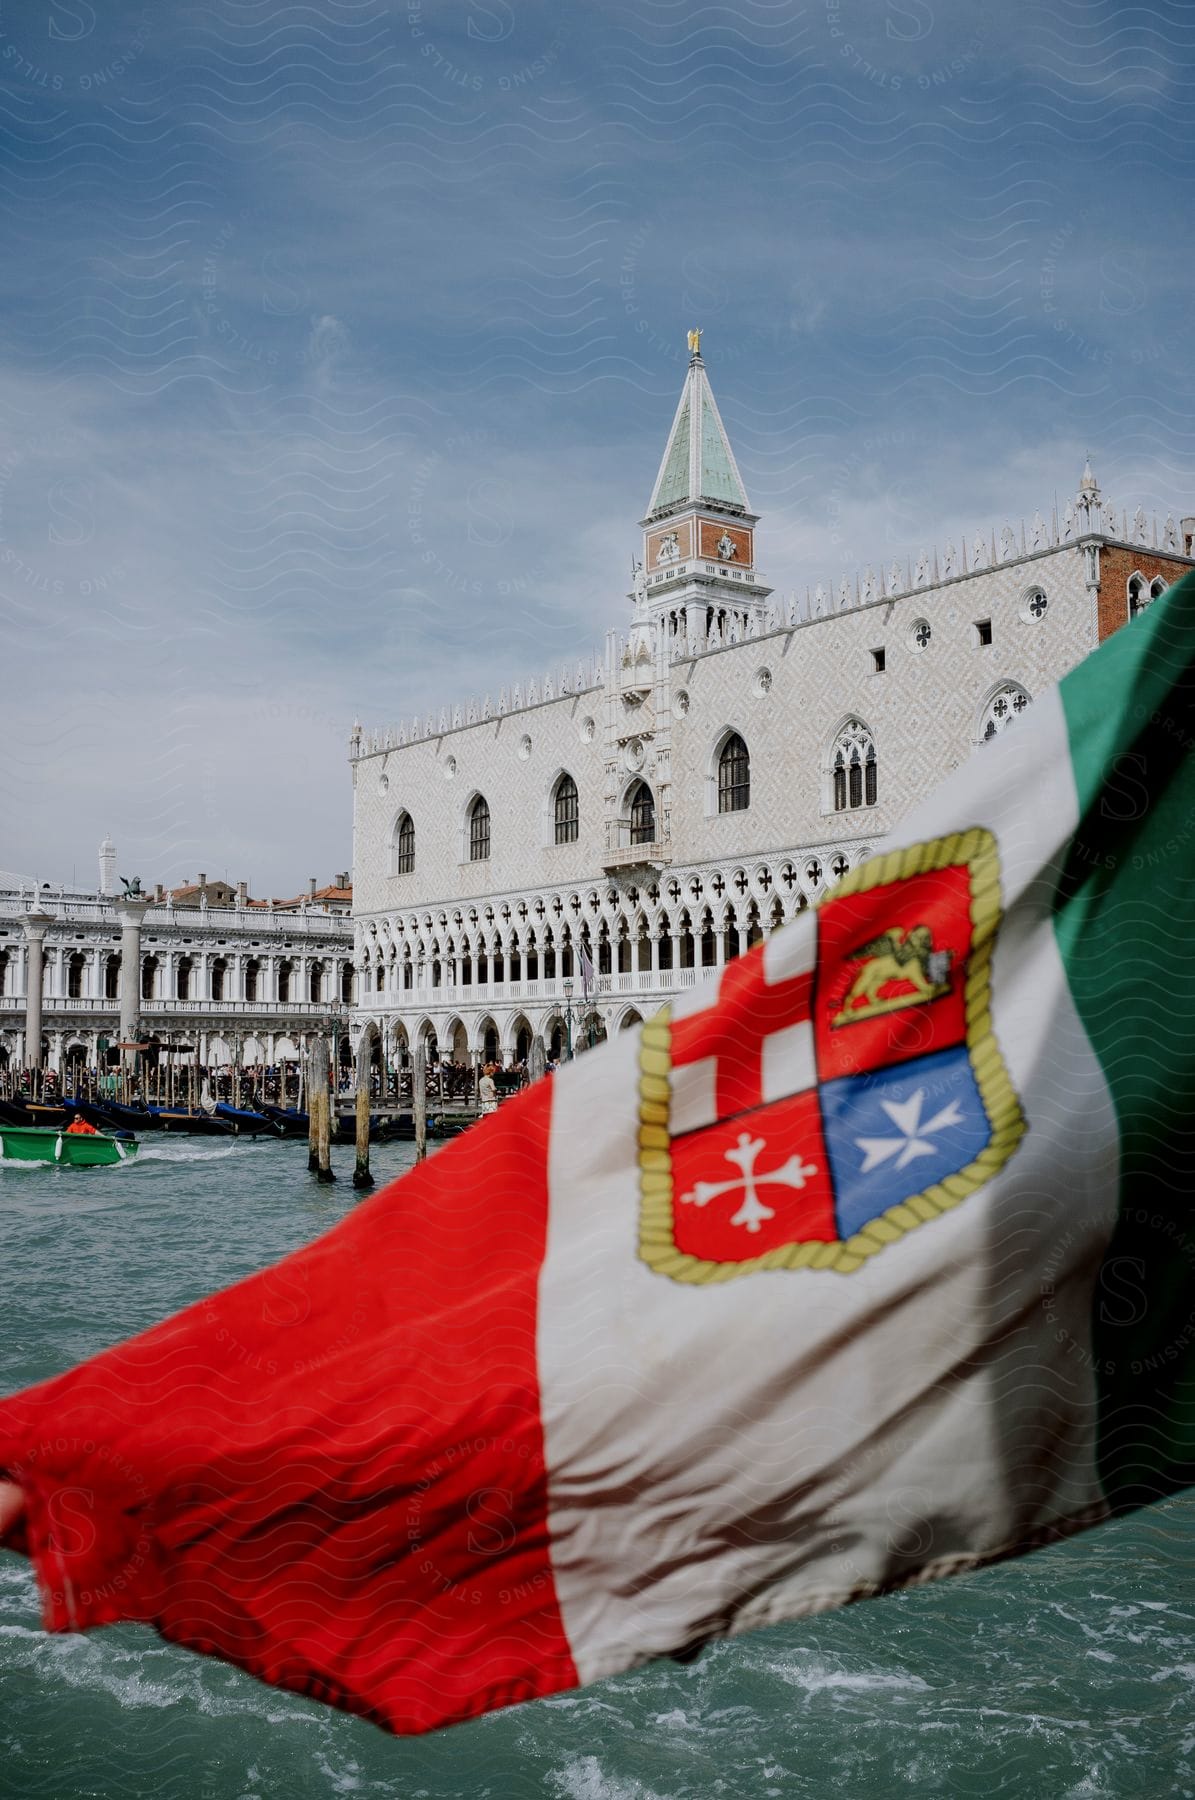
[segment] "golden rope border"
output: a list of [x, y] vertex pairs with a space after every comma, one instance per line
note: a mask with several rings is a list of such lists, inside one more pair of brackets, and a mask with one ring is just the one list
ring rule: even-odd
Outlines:
[[953, 1208], [983, 1185], [1008, 1161], [1028, 1127], [993, 1033], [990, 1006], [991, 963], [1000, 912], [999, 860], [995, 839], [984, 827], [973, 828], [885, 854], [862, 865], [839, 881], [820, 904], [916, 875], [966, 863], [970, 872], [972, 941], [964, 992], [965, 1040], [973, 1073], [992, 1130], [987, 1145], [965, 1168], [886, 1210], [846, 1240], [815, 1240], [789, 1244], [742, 1262], [715, 1262], [681, 1253], [674, 1242], [674, 1202], [670, 1130], [671, 1011], [666, 1006], [643, 1025], [640, 1042], [638, 1155], [640, 1187], [639, 1257], [657, 1273], [682, 1283], [711, 1284], [766, 1270], [806, 1268], [852, 1273], [887, 1245]]

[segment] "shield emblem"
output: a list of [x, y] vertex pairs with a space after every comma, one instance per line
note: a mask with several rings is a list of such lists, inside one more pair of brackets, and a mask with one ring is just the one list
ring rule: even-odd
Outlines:
[[764, 1270], [805, 1267], [851, 1273], [890, 1243], [936, 1218], [982, 1187], [1013, 1154], [1027, 1125], [993, 1032], [990, 1005], [991, 960], [1001, 910], [997, 850], [991, 833], [975, 828], [877, 857], [847, 875], [819, 907], [723, 971], [714, 1003], [687, 995], [643, 1026], [639, 1077], [640, 1255], [655, 1271], [677, 1281], [706, 1284]]

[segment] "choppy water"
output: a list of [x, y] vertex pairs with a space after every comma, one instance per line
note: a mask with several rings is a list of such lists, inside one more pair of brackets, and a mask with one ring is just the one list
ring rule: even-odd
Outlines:
[[[50, 1639], [38, 1629], [34, 1586], [24, 1560], [0, 1553], [0, 1795], [239, 1800], [280, 1796], [394, 1796], [396, 1800], [545, 1796], [552, 1800], [762, 1800], [762, 1796], [1023, 1795], [1062, 1797], [1195, 1794], [1195, 1500], [1176, 1501], [1018, 1563], [711, 1649], [692, 1667], [665, 1664], [420, 1740], [395, 1741], [369, 1725], [261, 1686], [233, 1669], [164, 1645], [143, 1627]], [[39, 1379], [319, 1234], [353, 1204], [350, 1150], [338, 1153], [343, 1181], [326, 1190], [306, 1174], [304, 1145], [167, 1141], [116, 1170], [0, 1168], [0, 1391]], [[409, 1161], [406, 1146], [375, 1151], [375, 1171], [389, 1177]]]

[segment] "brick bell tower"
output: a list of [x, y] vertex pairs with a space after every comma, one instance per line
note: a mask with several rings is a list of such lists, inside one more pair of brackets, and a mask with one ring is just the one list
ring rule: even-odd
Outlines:
[[661, 625], [666, 639], [681, 637], [700, 643], [713, 634], [744, 633], [753, 616], [763, 624], [766, 600], [772, 590], [757, 578], [754, 563], [754, 529], [759, 517], [752, 512], [709, 382], [700, 347], [701, 330], [688, 332], [690, 357], [684, 385], [644, 520], [643, 561], [636, 574], [634, 597], [638, 619], [649, 618]]

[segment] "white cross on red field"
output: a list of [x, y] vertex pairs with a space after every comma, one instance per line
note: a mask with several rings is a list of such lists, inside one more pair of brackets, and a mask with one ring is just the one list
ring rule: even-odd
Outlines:
[[745, 1226], [749, 1233], [759, 1233], [762, 1224], [775, 1217], [775, 1210], [764, 1203], [758, 1192], [760, 1186], [769, 1185], [794, 1190], [804, 1190], [807, 1178], [818, 1173], [817, 1164], [804, 1162], [801, 1154], [790, 1156], [783, 1165], [771, 1171], [756, 1171], [756, 1160], [767, 1147], [766, 1140], [741, 1132], [736, 1146], [723, 1151], [723, 1159], [738, 1169], [738, 1176], [719, 1182], [697, 1181], [692, 1189], [680, 1195], [681, 1203], [705, 1207], [710, 1201], [732, 1194], [742, 1193], [741, 1205], [728, 1222], [733, 1226]]
[[815, 1072], [811, 1010], [817, 936], [816, 913], [787, 926], [754, 952], [729, 964], [722, 972], [715, 1003], [689, 1011], [683, 998], [674, 1010], [672, 1026], [672, 1129], [674, 1134], [698, 1128], [814, 1086]]

